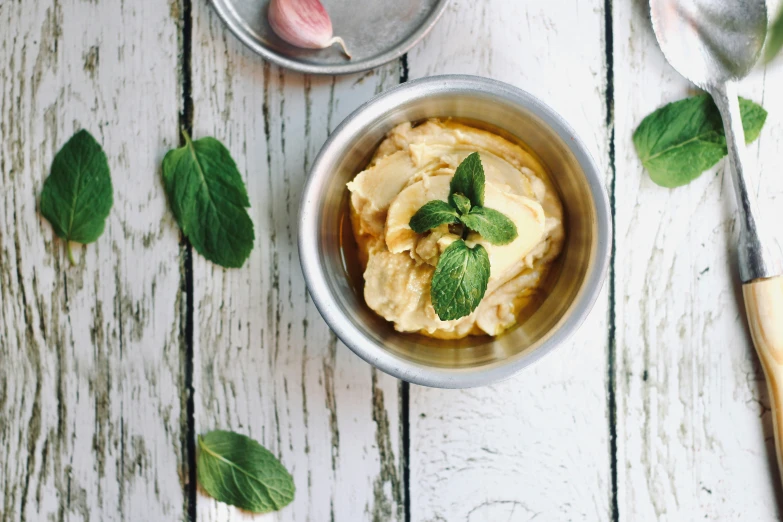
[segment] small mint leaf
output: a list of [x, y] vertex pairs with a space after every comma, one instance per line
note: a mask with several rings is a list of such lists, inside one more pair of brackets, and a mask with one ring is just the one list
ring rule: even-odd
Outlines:
[[483, 207], [473, 207], [469, 213], [460, 217], [460, 221], [471, 230], [476, 232], [489, 242], [496, 245], [504, 245], [513, 241], [518, 235], [517, 229], [514, 223], [507, 217], [503, 214], [495, 210]]
[[84, 244], [93, 243], [103, 233], [106, 219], [113, 204], [113, 190], [108, 162], [103, 149], [88, 131], [80, 130], [70, 138], [54, 157], [50, 174], [44, 183], [40, 199], [40, 213], [51, 223], [56, 235], [66, 241], [66, 250], [73, 264], [70, 246], [71, 241]]
[[471, 208], [471, 204], [469, 199], [465, 196], [459, 193], [449, 195], [449, 202], [452, 207], [456, 208], [460, 215], [467, 214]]
[[486, 249], [479, 244], [470, 249], [461, 238], [449, 245], [441, 255], [432, 279], [430, 295], [434, 309], [440, 319], [444, 321], [453, 320], [470, 315], [477, 307], [486, 292], [490, 273], [490, 262]]
[[164, 185], [172, 211], [183, 233], [199, 253], [207, 259], [221, 266], [229, 268], [241, 267], [250, 254], [255, 240], [253, 223], [246, 209], [250, 206], [245, 185], [233, 159], [225, 146], [215, 138], [207, 137], [194, 141], [183, 131], [186, 143], [183, 147], [170, 150], [163, 159], [162, 172]]
[[455, 174], [451, 181], [450, 188], [450, 194], [462, 194], [468, 198], [472, 206], [483, 206], [484, 202], [484, 196], [485, 176], [482, 163], [478, 152], [474, 152], [465, 158], [456, 169]]
[[409, 221], [409, 225], [414, 232], [421, 233], [444, 224], [453, 224], [458, 222], [458, 216], [456, 211], [447, 202], [440, 200], [434, 200], [427, 203], [418, 210]]
[[767, 62], [771, 61], [783, 48], [783, 9], [781, 9], [777, 17], [770, 27], [768, 32], [766, 44], [765, 56], [764, 60]]
[[[672, 188], [687, 184], [700, 176], [702, 172], [712, 167], [728, 153], [721, 115], [709, 94], [702, 94], [665, 105], [644, 118], [633, 134], [633, 142], [638, 155], [653, 182], [663, 187]], [[767, 117], [767, 111], [759, 105], [747, 99], [739, 98], [741, 116], [746, 142], [750, 143], [758, 137]]]
[[295, 487], [292, 477], [275, 456], [253, 439], [230, 431], [217, 430], [197, 437], [198, 453], [196, 463], [198, 481], [207, 493], [217, 500], [254, 513], [264, 513], [281, 509], [294, 499]]

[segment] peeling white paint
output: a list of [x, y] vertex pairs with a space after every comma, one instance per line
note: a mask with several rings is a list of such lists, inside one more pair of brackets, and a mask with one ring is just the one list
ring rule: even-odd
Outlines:
[[[408, 56], [409, 79], [445, 72], [487, 75], [526, 89], [562, 113], [588, 145], [612, 186], [610, 140], [614, 129], [615, 156], [616, 254], [613, 303], [607, 286], [586, 323], [570, 342], [512, 380], [490, 387], [457, 392], [410, 387], [410, 517], [411, 521], [580, 520], [774, 520], [781, 515], [765, 384], [746, 330], [731, 247], [735, 237], [732, 192], [719, 167], [683, 189], [669, 190], [652, 185], [637, 160], [630, 136], [642, 117], [662, 104], [684, 97], [692, 90], [664, 61], [650, 31], [645, 1], [615, 2], [607, 19], [604, 0], [523, 2], [453, 0], [437, 27]], [[136, 3], [30, 0], [0, 4], [0, 308], [0, 520], [183, 520], [187, 518], [186, 317], [184, 257], [159, 179], [162, 154], [177, 144], [181, 98], [182, 5], [144, 0]], [[266, 64], [232, 37], [206, 3], [193, 4], [191, 61], [195, 138], [212, 134], [228, 146], [246, 180], [258, 239], [244, 268], [224, 271], [193, 254], [193, 378], [196, 432], [221, 427], [252, 435], [280, 457], [296, 479], [297, 497], [290, 507], [260, 519], [287, 521], [405, 520], [401, 392], [398, 382], [368, 367], [334, 339], [306, 295], [296, 252], [296, 214], [305, 172], [330, 131], [359, 104], [400, 81], [399, 62], [366, 74], [334, 78], [303, 76]], [[105, 147], [112, 171], [116, 202], [102, 238], [77, 251], [78, 266], [68, 267], [63, 246], [37, 212], [37, 199], [55, 151], [80, 127], [88, 128]], [[740, 93], [762, 103], [771, 114], [759, 141], [751, 146], [752, 172], [762, 172], [760, 196], [770, 224], [781, 222], [783, 117], [783, 65], [778, 61], [744, 81]], [[241, 520], [253, 518], [197, 492], [198, 521]], [[606, 20], [613, 28], [613, 117], [607, 124]], [[611, 317], [616, 327], [615, 346], [609, 344]], [[613, 462], [611, 429], [618, 434]]]

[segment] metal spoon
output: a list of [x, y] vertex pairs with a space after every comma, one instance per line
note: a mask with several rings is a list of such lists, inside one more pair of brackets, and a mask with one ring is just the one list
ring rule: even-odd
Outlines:
[[781, 438], [783, 426], [783, 263], [780, 248], [773, 238], [766, 235], [761, 224], [754, 186], [744, 171], [745, 140], [738, 100], [736, 82], [745, 77], [759, 58], [767, 32], [767, 12], [765, 0], [650, 0], [652, 23], [659, 45], [670, 64], [682, 75], [711, 94], [722, 116], [735, 194], [737, 199], [740, 223], [738, 251], [740, 275], [751, 334], [765, 373], [771, 399], [779, 469], [783, 474], [783, 449]]

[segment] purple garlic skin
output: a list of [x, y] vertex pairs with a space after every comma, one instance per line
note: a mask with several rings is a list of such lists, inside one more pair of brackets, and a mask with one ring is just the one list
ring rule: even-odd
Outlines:
[[321, 49], [329, 47], [336, 43], [340, 45], [343, 51], [350, 60], [351, 55], [348, 51], [342, 38], [334, 36], [330, 17], [319, 0], [271, 0], [268, 9], [268, 18], [271, 28], [280, 38], [294, 46], [310, 49]]

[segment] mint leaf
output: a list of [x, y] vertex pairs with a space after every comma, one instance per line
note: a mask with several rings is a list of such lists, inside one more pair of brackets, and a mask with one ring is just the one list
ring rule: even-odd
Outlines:
[[772, 24], [769, 29], [767, 37], [765, 55], [765, 61], [768, 62], [772, 60], [783, 48], [783, 9], [781, 9], [776, 19]]
[[469, 199], [463, 195], [458, 193], [449, 195], [449, 204], [456, 209], [461, 215], [469, 212], [471, 208], [471, 204]]
[[468, 198], [470, 202], [473, 206], [483, 206], [484, 200], [484, 193], [485, 177], [483, 168], [478, 151], [474, 152], [465, 158], [457, 168], [450, 184], [450, 195], [457, 194], [461, 194]]
[[470, 229], [478, 233], [490, 243], [498, 245], [504, 245], [513, 241], [518, 235], [517, 229], [514, 223], [507, 217], [503, 214], [495, 210], [483, 207], [473, 207], [468, 214], [463, 215], [459, 218], [462, 223]]
[[[687, 184], [718, 162], [728, 152], [721, 118], [717, 108], [709, 95], [703, 94], [669, 104], [648, 115], [634, 132], [633, 141], [642, 163], [656, 184], [671, 188]], [[768, 114], [761, 106], [743, 98], [739, 100], [746, 142], [750, 143], [757, 138]]]
[[183, 131], [187, 145], [168, 151], [163, 161], [163, 180], [171, 208], [183, 234], [187, 236], [196, 251], [209, 260], [224, 267], [241, 267], [253, 248], [254, 236], [253, 224], [246, 209], [250, 205], [244, 183], [228, 150], [216, 139], [209, 137], [194, 141]]
[[490, 273], [490, 263], [488, 253], [481, 244], [469, 249], [464, 240], [470, 229], [476, 232], [492, 244], [508, 244], [518, 236], [516, 226], [509, 218], [497, 211], [483, 207], [485, 184], [485, 176], [478, 152], [469, 155], [460, 163], [450, 183], [450, 192], [447, 203], [439, 200], [431, 201], [422, 206], [410, 220], [409, 225], [414, 232], [420, 233], [443, 224], [463, 223], [463, 238], [453, 242], [441, 254], [431, 282], [430, 294], [433, 307], [439, 318], [444, 321], [458, 319], [472, 313], [478, 306], [486, 291]]
[[40, 201], [40, 212], [52, 225], [57, 236], [65, 240], [68, 257], [74, 263], [70, 245], [71, 241], [86, 244], [94, 242], [103, 233], [106, 219], [113, 204], [113, 190], [107, 158], [101, 147], [88, 131], [80, 130], [70, 138], [55, 156], [52, 165], [50, 174], [44, 183]]
[[458, 319], [468, 315], [474, 311], [483, 297], [486, 291], [490, 273], [490, 263], [486, 249], [480, 245], [469, 248], [462, 239], [452, 242], [441, 255], [432, 279], [430, 295], [434, 309], [440, 319], [444, 321]]
[[257, 442], [249, 437], [228, 431], [217, 430], [198, 437], [197, 474], [200, 485], [216, 500], [256, 513], [264, 513], [281, 509], [294, 499], [295, 488], [292, 477], [275, 456]]
[[440, 200], [433, 200], [422, 206], [413, 216], [409, 222], [409, 225], [414, 232], [418, 233], [422, 233], [443, 224], [448, 224], [457, 223], [457, 213], [447, 202]]

